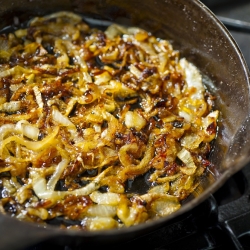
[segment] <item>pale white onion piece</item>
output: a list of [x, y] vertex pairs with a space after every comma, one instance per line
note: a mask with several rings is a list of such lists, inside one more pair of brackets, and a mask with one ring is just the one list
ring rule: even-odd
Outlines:
[[102, 111], [99, 107], [92, 109], [91, 112], [90, 112], [85, 116], [85, 120], [88, 122], [93, 123], [102, 123], [104, 119], [103, 116], [104, 115]]
[[[193, 121], [192, 120], [195, 115], [197, 109], [197, 105], [192, 106], [192, 104], [195, 100], [200, 101], [198, 105], [202, 105], [205, 107], [206, 104], [204, 99], [204, 95], [205, 89], [202, 82], [202, 77], [199, 71], [193, 64], [189, 62], [184, 58], [182, 58], [179, 62], [180, 67], [184, 73], [187, 85], [187, 89], [183, 89], [185, 90], [183, 91], [192, 90], [187, 100], [189, 102], [185, 105], [189, 105], [187, 109], [190, 109], [190, 111], [187, 110], [182, 107], [179, 112], [180, 116], [185, 118], [185, 120], [189, 121]], [[183, 99], [181, 103], [184, 101]]]
[[169, 182], [166, 182], [161, 185], [158, 185], [153, 187], [149, 189], [148, 193], [163, 193], [163, 194], [168, 192], [169, 188]]
[[66, 52], [66, 48], [64, 44], [64, 41], [60, 39], [58, 39], [55, 41], [54, 50], [61, 56], [57, 57], [57, 65], [62, 68], [64, 68], [68, 66], [69, 64], [69, 58]]
[[135, 35], [139, 33], [144, 33], [148, 34], [149, 33], [145, 32], [146, 31], [138, 27], [128, 27], [126, 31], [126, 33], [133, 35]]
[[67, 107], [65, 111], [65, 116], [68, 116], [74, 107], [77, 102], [77, 98], [73, 98], [75, 97], [71, 98], [67, 105]]
[[20, 110], [21, 106], [21, 102], [19, 101], [13, 101], [9, 102], [6, 102], [0, 105], [0, 111], [7, 112], [15, 112]]
[[69, 194], [76, 195], [87, 195], [100, 187], [94, 182], [92, 182], [83, 188], [72, 191], [59, 191], [47, 190], [46, 181], [46, 179], [40, 176], [39, 175], [34, 177], [34, 174], [31, 173], [32, 177], [31, 176], [32, 180], [33, 189], [37, 196], [41, 199], [45, 199], [58, 200], [62, 199], [67, 195], [71, 195]]
[[159, 63], [158, 68], [161, 75], [163, 75], [164, 71], [165, 73], [165, 68], [168, 61], [168, 55], [165, 53], [159, 53]]
[[107, 89], [112, 89], [113, 92], [118, 96], [122, 98], [125, 98], [129, 96], [129, 97], [133, 96], [137, 96], [138, 95], [136, 91], [130, 88], [129, 88], [123, 84], [119, 81], [115, 80], [112, 80], [108, 83], [110, 84], [104, 87]]
[[192, 133], [187, 135], [186, 135], [182, 138], [181, 139], [181, 145], [186, 148], [189, 149], [193, 149], [198, 148], [201, 142], [203, 141], [204, 137], [203, 135], [202, 137], [202, 133]]
[[196, 166], [194, 162], [191, 154], [187, 149], [183, 148], [177, 155], [177, 156], [186, 166], [180, 168], [181, 172], [188, 175], [193, 175], [195, 172], [197, 167]]
[[191, 122], [192, 120], [192, 115], [188, 112], [181, 110], [179, 112], [179, 116], [182, 117], [187, 121]]
[[[79, 65], [80, 65], [81, 69], [82, 72], [83, 70], [83, 78], [84, 78], [86, 82], [92, 82], [92, 79], [88, 72], [87, 73], [88, 68], [86, 63], [83, 58], [83, 56], [81, 56], [81, 50], [79, 54], [78, 52], [79, 51], [73, 50], [73, 52], [75, 56], [74, 58]], [[72, 47], [72, 44], [71, 45]]]
[[151, 203], [151, 209], [159, 216], [164, 217], [162, 216], [167, 216], [171, 214], [180, 209], [181, 206], [177, 200], [167, 199], [160, 200], [162, 199], [158, 200], [156, 200]]
[[134, 111], [128, 111], [125, 115], [125, 124], [127, 127], [128, 128], [134, 128], [139, 131], [140, 130], [146, 125], [146, 121], [138, 112]]
[[107, 112], [102, 112], [102, 116], [108, 123], [108, 128], [103, 131], [101, 135], [101, 137], [103, 141], [104, 144], [105, 142], [105, 145], [109, 145], [112, 141], [116, 132], [121, 128], [121, 125], [115, 117], [111, 114]]
[[22, 127], [23, 131], [23, 135], [29, 138], [34, 140], [38, 140], [39, 133], [39, 129], [33, 125], [27, 124], [23, 124]]
[[50, 190], [54, 190], [55, 187], [61, 175], [65, 169], [68, 165], [69, 161], [68, 159], [62, 159], [62, 160], [57, 166], [55, 171], [47, 183], [47, 189]]
[[57, 142], [54, 139], [57, 134], [59, 130], [59, 127], [55, 127], [53, 131], [46, 137], [41, 141], [35, 141], [37, 142], [31, 141], [29, 141], [24, 139], [19, 136], [11, 136], [2, 141], [2, 144], [0, 144], [0, 155], [2, 151], [6, 144], [11, 143], [9, 142], [14, 141], [28, 148], [29, 149], [36, 151], [38, 151], [46, 147], [46, 146], [55, 144]]
[[116, 214], [116, 206], [110, 205], [102, 205], [98, 204], [100, 205], [93, 205], [89, 207], [87, 211], [87, 215], [91, 216], [106, 217], [114, 217]]
[[140, 78], [142, 73], [141, 72], [140, 70], [136, 68], [132, 63], [131, 66], [129, 68], [131, 73], [136, 76], [137, 80], [138, 79]]
[[153, 210], [154, 210], [156, 214], [160, 215], [161, 217], [169, 215], [180, 209], [180, 204], [169, 200], [165, 200], [167, 201], [155, 201], [151, 206]]
[[34, 125], [30, 124], [27, 120], [20, 120], [22, 121], [18, 121], [16, 125], [16, 131], [25, 136], [29, 138], [34, 140], [38, 140], [39, 133], [39, 129]]
[[150, 206], [152, 211], [153, 212], [157, 215], [163, 217], [161, 216], [166, 216], [171, 214], [176, 211], [180, 209], [181, 206], [179, 201], [177, 197], [172, 195], [165, 194], [159, 193], [147, 193], [149, 194], [142, 195], [139, 197], [143, 200], [147, 202], [148, 206]]
[[9, 88], [10, 88], [10, 90], [14, 92], [18, 90], [19, 88], [24, 86], [24, 84], [22, 83], [18, 83], [20, 84], [11, 84]]
[[96, 133], [101, 133], [101, 126], [98, 124], [94, 124], [93, 127]]
[[189, 149], [193, 149], [198, 148], [201, 142], [210, 142], [214, 139], [216, 135], [216, 130], [215, 133], [209, 133], [207, 130], [209, 126], [209, 125], [214, 124], [214, 127], [217, 126], [217, 120], [219, 116], [219, 111], [217, 110], [210, 113], [205, 117], [203, 117], [201, 118], [202, 122], [202, 130], [198, 132], [189, 134], [184, 136], [181, 140], [181, 145], [186, 148]]
[[39, 108], [43, 108], [43, 104], [44, 106], [41, 93], [37, 86], [36, 85], [33, 89], [35, 95], [36, 101], [39, 107]]
[[1, 142], [4, 138], [6, 134], [10, 133], [15, 131], [16, 127], [14, 124], [5, 124], [1, 126], [0, 129], [0, 140]]
[[152, 56], [154, 58], [158, 57], [157, 56], [156, 52], [153, 47], [151, 43], [145, 42], [140, 42], [135, 39], [133, 39], [133, 43], [143, 50], [148, 54]]
[[15, 150], [15, 158], [20, 158], [18, 159], [22, 158], [22, 152], [21, 145], [19, 144], [17, 144]]
[[52, 114], [53, 121], [54, 121], [59, 125], [67, 126], [73, 128], [75, 128], [75, 125], [71, 122], [69, 118], [63, 115], [57, 108], [53, 107]]
[[192, 98], [195, 99], [203, 100], [204, 98], [204, 91], [205, 91], [204, 87], [202, 83], [202, 77], [198, 69], [193, 64], [189, 62], [184, 58], [182, 58], [181, 60], [180, 58], [179, 64], [184, 72], [185, 72], [185, 74], [187, 86], [188, 89], [194, 88], [197, 90], [192, 92]]
[[85, 186], [81, 188], [70, 191], [57, 191], [49, 190], [48, 191], [45, 177], [43, 177], [39, 171], [33, 170], [30, 171], [30, 177], [32, 181], [33, 190], [40, 199], [49, 199], [54, 200], [63, 199], [65, 196], [70, 195], [77, 195], [75, 196], [82, 195], [88, 195], [92, 193], [100, 187], [100, 180], [104, 177], [106, 173], [110, 169], [107, 169], [100, 174], [91, 182]]
[[120, 201], [120, 195], [116, 193], [112, 193], [108, 192], [106, 193], [102, 193], [98, 191], [94, 191], [90, 196], [91, 200], [95, 202], [95, 203], [109, 205], [117, 205]]
[[109, 26], [108, 27], [105, 32], [106, 35], [108, 39], [114, 39], [115, 37], [120, 35], [123, 34], [127, 33], [127, 29], [124, 27], [120, 25], [114, 24], [113, 24]]
[[27, 69], [22, 67], [18, 65], [10, 69], [5, 70], [0, 72], [0, 78], [5, 77], [12, 75], [22, 75], [24, 73], [26, 75], [28, 75], [34, 73], [38, 73], [38, 71], [31, 69]]
[[118, 227], [118, 223], [115, 219], [108, 217], [95, 217], [93, 218], [85, 218], [82, 222], [81, 224], [87, 228], [87, 229], [91, 231], [100, 230], [105, 230], [109, 229], [116, 228]]

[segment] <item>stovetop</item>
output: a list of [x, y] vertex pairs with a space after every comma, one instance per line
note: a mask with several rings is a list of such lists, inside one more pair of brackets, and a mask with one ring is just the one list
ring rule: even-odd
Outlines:
[[203, 0], [204, 3], [219, 17], [223, 17], [230, 18], [234, 20], [238, 20], [246, 22], [248, 22], [249, 26], [248, 31], [244, 30], [245, 31], [237, 31], [232, 27], [228, 27], [229, 30], [242, 52], [245, 58], [249, 68], [250, 68], [250, 48], [249, 50], [250, 44], [250, 1], [248, 0], [236, 0], [238, 1], [232, 0]]
[[[108, 249], [137, 249], [138, 247], [151, 250], [175, 250], [182, 249], [187, 250], [200, 249], [204, 250], [211, 249], [236, 249], [240, 250], [245, 249], [250, 249], [250, 164], [231, 177], [215, 194], [210, 196], [207, 200], [188, 213], [180, 217], [163, 228], [129, 242], [123, 244], [118, 246], [109, 247]], [[202, 1], [219, 17], [224, 17], [231, 18], [235, 20], [241, 20], [250, 23], [250, 1], [211, 0]], [[243, 54], [250, 69], [250, 31], [235, 31], [235, 28], [230, 27], [229, 30], [237, 43]], [[81, 250], [65, 246], [54, 245], [50, 241], [49, 249], [60, 250]], [[43, 250], [48, 248], [47, 243], [42, 243], [27, 250]]]

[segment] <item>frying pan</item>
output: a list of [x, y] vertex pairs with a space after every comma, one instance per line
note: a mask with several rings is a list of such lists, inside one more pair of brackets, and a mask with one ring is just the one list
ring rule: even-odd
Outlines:
[[168, 223], [175, 218], [184, 214], [206, 199], [210, 194], [215, 192], [230, 176], [240, 169], [250, 161], [250, 128], [249, 115], [250, 111], [249, 90], [249, 72], [242, 54], [230, 34], [215, 16], [200, 2], [196, 0], [96, 0], [44, 0], [0, 0], [0, 30], [4, 31], [4, 27], [11, 25], [15, 28], [21, 23], [36, 15], [42, 15], [61, 10], [76, 11], [89, 21], [94, 20], [96, 25], [105, 25], [108, 21], [131, 26], [138, 26], [151, 32], [158, 37], [170, 40], [175, 48], [180, 51], [181, 57], [185, 57], [199, 68], [204, 77], [204, 82], [209, 90], [216, 95], [216, 108], [221, 111], [218, 134], [210, 159], [214, 166], [208, 169], [206, 176], [202, 178], [199, 187], [183, 204], [182, 208], [168, 217], [136, 226], [119, 230], [112, 230], [92, 232], [85, 232], [60, 229], [52, 226], [44, 227], [19, 221], [8, 216], [0, 214], [0, 249], [22, 249], [46, 240], [53, 240], [60, 244], [67, 244], [74, 247], [81, 246], [85, 248], [97, 246], [107, 246], [129, 240], [156, 229]]

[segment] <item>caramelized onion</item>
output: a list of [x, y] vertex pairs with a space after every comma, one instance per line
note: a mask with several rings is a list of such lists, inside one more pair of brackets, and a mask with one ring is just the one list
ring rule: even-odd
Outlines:
[[179, 54], [167, 40], [157, 38], [150, 33], [137, 27], [128, 27], [112, 24], [104, 31], [89, 27], [78, 14], [63, 11], [30, 20], [26, 28], [18, 29], [4, 38], [0, 38], [0, 59], [1, 63], [0, 78], [0, 180], [3, 190], [0, 210], [6, 213], [4, 204], [15, 203], [16, 212], [10, 215], [22, 220], [45, 224], [52, 219], [59, 217], [77, 223], [71, 227], [86, 230], [101, 230], [128, 227], [169, 215], [179, 209], [181, 202], [199, 185], [199, 180], [209, 163], [207, 157], [211, 148], [210, 142], [216, 138], [219, 111], [207, 104], [213, 96], [205, 97], [206, 90], [202, 82], [202, 76], [197, 68], [184, 58], [179, 59]]

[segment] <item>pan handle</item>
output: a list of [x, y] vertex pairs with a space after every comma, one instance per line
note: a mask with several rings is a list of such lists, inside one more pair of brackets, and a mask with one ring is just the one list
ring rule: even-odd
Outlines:
[[240, 20], [230, 18], [221, 16], [217, 16], [218, 19], [229, 29], [233, 31], [245, 32], [249, 33], [250, 31], [250, 22], [248, 22]]
[[250, 220], [250, 187], [249, 183], [250, 177], [250, 171], [248, 170], [249, 166], [242, 169], [243, 174], [240, 179], [243, 180], [244, 190], [243, 194], [239, 198], [228, 203], [223, 205], [219, 205], [219, 222], [222, 228], [224, 228], [232, 240], [234, 245], [235, 249], [240, 250], [244, 249], [240, 241], [240, 238], [243, 237], [245, 233], [249, 231], [249, 224], [245, 222]]

